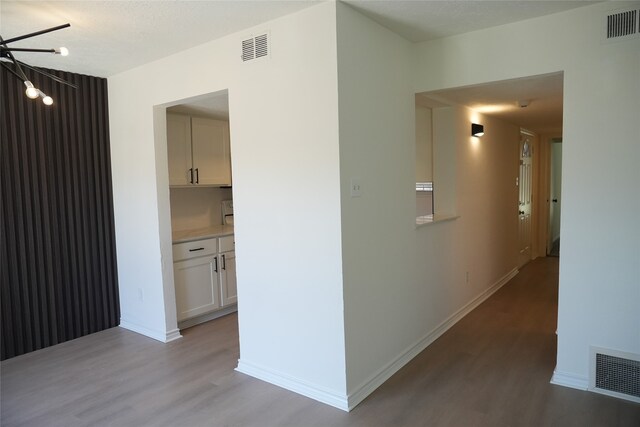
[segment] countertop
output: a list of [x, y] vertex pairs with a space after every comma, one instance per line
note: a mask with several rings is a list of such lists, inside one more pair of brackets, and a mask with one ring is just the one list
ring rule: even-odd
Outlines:
[[232, 235], [234, 234], [234, 225], [217, 225], [215, 226], [191, 230], [175, 231], [172, 234], [172, 238], [173, 244], [186, 242], [210, 238]]

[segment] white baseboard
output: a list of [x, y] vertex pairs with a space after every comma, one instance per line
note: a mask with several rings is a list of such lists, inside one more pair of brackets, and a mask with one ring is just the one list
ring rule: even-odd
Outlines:
[[170, 342], [182, 337], [178, 329], [170, 330], [172, 331], [163, 332], [150, 329], [123, 319], [121, 318], [119, 326], [123, 328], [140, 334], [164, 343]]
[[180, 330], [176, 328], [166, 333], [165, 340], [164, 342], [166, 343], [182, 338], [182, 335], [180, 334]]
[[456, 312], [451, 315], [431, 331], [405, 350], [393, 360], [364, 382], [348, 395], [348, 410], [352, 409], [356, 406], [394, 374], [432, 343], [460, 320], [492, 295], [516, 275], [519, 271], [516, 267]]
[[232, 305], [216, 311], [198, 316], [178, 322], [178, 328], [181, 330], [221, 317], [237, 311], [237, 304]]
[[552, 378], [550, 382], [552, 384], [576, 389], [586, 391], [589, 387], [589, 381], [588, 377], [585, 377], [571, 373], [554, 370]]
[[331, 390], [316, 385], [280, 372], [275, 371], [246, 361], [239, 360], [236, 371], [243, 373], [310, 398], [345, 411], [349, 411], [347, 396], [338, 394]]

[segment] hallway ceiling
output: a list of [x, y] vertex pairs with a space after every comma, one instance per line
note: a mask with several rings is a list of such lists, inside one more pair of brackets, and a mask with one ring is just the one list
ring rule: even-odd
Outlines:
[[[319, 0], [214, 1], [20, 1], [3, 0], [0, 4], [3, 38], [9, 38], [69, 22], [70, 28], [12, 44], [15, 47], [47, 48], [65, 46], [72, 52], [66, 59], [51, 55], [22, 53], [17, 57], [29, 64], [98, 76], [107, 77], [182, 50], [306, 8], [318, 4]], [[581, 1], [384, 1], [345, 0], [349, 5], [411, 41], [421, 41], [453, 35], [550, 14], [593, 3]]]
[[[422, 105], [434, 108], [450, 105], [462, 105], [480, 113], [492, 116], [538, 133], [554, 134], [561, 135], [563, 115], [563, 73], [558, 73], [496, 82], [480, 85], [442, 90], [424, 93], [417, 96], [417, 102]], [[520, 107], [519, 101], [526, 101], [529, 105], [524, 108]]]

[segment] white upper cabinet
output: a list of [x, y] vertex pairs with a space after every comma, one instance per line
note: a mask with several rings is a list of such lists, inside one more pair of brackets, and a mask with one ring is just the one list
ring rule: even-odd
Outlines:
[[195, 184], [203, 185], [231, 185], [230, 155], [228, 123], [223, 121], [192, 117], [191, 122], [192, 142], [194, 177]]
[[185, 186], [191, 184], [191, 179], [190, 172], [192, 168], [191, 129], [191, 118], [188, 116], [173, 114], [167, 114], [167, 139], [168, 149], [169, 183], [170, 186]]
[[230, 149], [228, 122], [218, 120], [167, 113], [167, 132], [169, 175], [170, 186], [190, 186], [194, 185], [209, 186], [227, 186], [231, 184]]

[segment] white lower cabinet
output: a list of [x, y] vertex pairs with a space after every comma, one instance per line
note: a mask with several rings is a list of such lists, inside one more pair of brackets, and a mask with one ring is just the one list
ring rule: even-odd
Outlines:
[[236, 264], [235, 251], [221, 253], [221, 272], [220, 279], [222, 304], [226, 306], [237, 302]]
[[173, 244], [174, 268], [174, 277], [177, 313], [177, 321], [182, 322], [226, 308], [230, 311], [237, 300], [236, 269], [235, 249], [233, 236], [225, 236], [218, 238], [212, 238], [177, 244]]
[[174, 263], [174, 279], [176, 292], [177, 318], [180, 321], [216, 310], [220, 307], [218, 261], [218, 255], [197, 258]]

